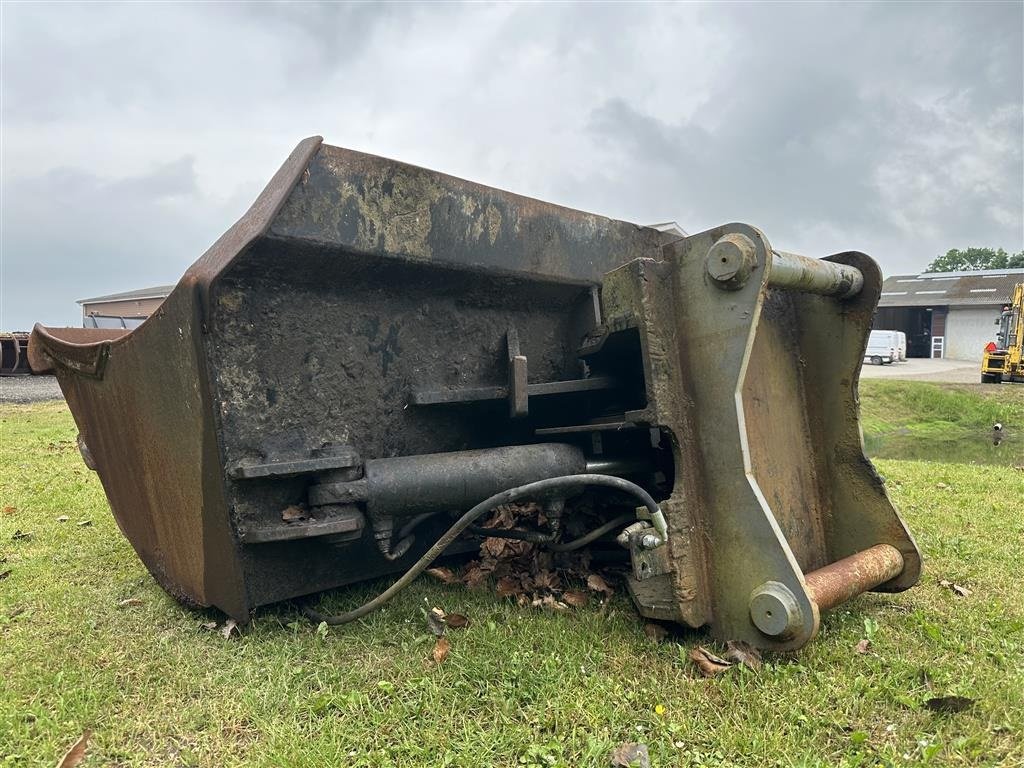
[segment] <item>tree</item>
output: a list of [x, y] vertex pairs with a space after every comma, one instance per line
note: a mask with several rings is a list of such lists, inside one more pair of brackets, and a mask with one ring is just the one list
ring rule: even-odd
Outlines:
[[928, 265], [924, 272], [975, 271], [993, 269], [1024, 268], [1024, 251], [1008, 254], [1004, 249], [980, 248], [972, 247], [961, 250], [957, 249], [951, 249], [944, 255], [938, 257]]

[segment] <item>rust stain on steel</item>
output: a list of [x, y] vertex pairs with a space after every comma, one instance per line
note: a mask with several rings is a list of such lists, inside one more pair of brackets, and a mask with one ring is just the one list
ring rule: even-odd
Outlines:
[[823, 499], [822, 489], [828, 480], [816, 461], [816, 439], [822, 432], [820, 419], [836, 418], [834, 413], [818, 415], [807, 404], [814, 394], [807, 389], [801, 363], [800, 315], [794, 303], [799, 296], [788, 290], [770, 289], [765, 294], [761, 317], [750, 353], [747, 376], [742, 386], [745, 423], [751, 470], [801, 569], [806, 572], [823, 566], [830, 558], [825, 543], [824, 517], [828, 508]]
[[263, 235], [322, 141], [318, 136], [301, 142], [243, 217], [192, 265], [157, 312], [134, 331], [71, 328], [51, 329], [37, 324], [30, 339], [29, 356], [34, 373], [54, 373], [74, 416], [86, 449], [93, 459], [117, 523], [157, 581], [171, 594], [189, 604], [215, 605], [244, 621], [251, 606], [224, 498], [223, 473], [217, 436], [218, 424], [209, 385], [207, 349], [203, 343], [210, 290], [217, 277]]
[[808, 591], [820, 610], [828, 610], [845, 602], [898, 576], [904, 568], [904, 559], [899, 550], [889, 544], [880, 544], [857, 553], [805, 575]]
[[191, 604], [215, 604], [236, 616], [247, 612], [222, 493], [215, 423], [204, 381], [197, 296], [194, 288], [179, 286], [143, 325], [127, 334], [93, 329], [51, 329], [35, 326], [29, 351], [35, 368], [54, 372], [78, 426], [83, 444], [94, 462], [117, 523], [157, 581], [176, 598]]
[[38, 374], [55, 373], [62, 370], [70, 370], [85, 376], [102, 379], [104, 367], [109, 356], [110, 343], [129, 334], [130, 330], [122, 329], [68, 328], [54, 329], [46, 329], [40, 325], [36, 325], [40, 337], [47, 339], [48, 343], [41, 346], [37, 343], [29, 346], [28, 357], [33, 373]]
[[310, 162], [308, 181], [297, 186], [272, 227], [271, 235], [342, 247], [352, 253], [517, 272], [575, 282], [598, 282], [606, 271], [638, 256], [655, 256], [664, 236], [655, 230], [521, 196], [399, 162], [325, 145]]

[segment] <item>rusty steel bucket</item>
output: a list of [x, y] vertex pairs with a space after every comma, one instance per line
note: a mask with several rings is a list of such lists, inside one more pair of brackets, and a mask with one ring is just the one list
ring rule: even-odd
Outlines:
[[[413, 572], [455, 517], [494, 492], [552, 478], [608, 475], [608, 491], [573, 489], [544, 502], [560, 528], [534, 534], [537, 541], [552, 543], [575, 525], [607, 523], [636, 508], [622, 488], [649, 498], [634, 523], [592, 541], [630, 563], [626, 582], [640, 612], [773, 649], [799, 648], [818, 632], [819, 613], [867, 590], [900, 591], [917, 582], [921, 557], [860, 444], [857, 392], [859, 369], [882, 279], [873, 260], [853, 251], [819, 261], [775, 250], [755, 227], [735, 223], [694, 235], [606, 219], [325, 144], [315, 137], [300, 143], [248, 212], [189, 269], [155, 314], [133, 332], [35, 327], [28, 350], [33, 371], [55, 373], [76, 421], [86, 462], [98, 472], [117, 523], [159, 583], [182, 602], [219, 608], [243, 622], [255, 607], [395, 572]], [[442, 549], [448, 555], [473, 550], [479, 543], [468, 527]]]
[[13, 332], [9, 333], [0, 333], [0, 376], [27, 374], [31, 372], [28, 360], [27, 349], [29, 341], [29, 334], [24, 332]]

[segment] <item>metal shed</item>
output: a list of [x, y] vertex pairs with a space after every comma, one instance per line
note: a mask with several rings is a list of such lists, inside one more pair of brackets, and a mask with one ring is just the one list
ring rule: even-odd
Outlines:
[[172, 284], [152, 287], [82, 299], [77, 302], [82, 308], [84, 328], [123, 328], [132, 329], [138, 326], [156, 310], [174, 287]]

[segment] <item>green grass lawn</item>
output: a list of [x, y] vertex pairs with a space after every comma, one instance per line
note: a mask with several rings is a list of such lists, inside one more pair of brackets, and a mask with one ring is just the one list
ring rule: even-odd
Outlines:
[[[760, 675], [739, 668], [707, 681], [686, 658], [696, 643], [716, 647], [701, 633], [683, 634], [665, 643], [649, 639], [626, 597], [565, 613], [519, 607], [494, 595], [422, 579], [381, 611], [354, 625], [323, 631], [301, 619], [292, 607], [261, 610], [241, 636], [228, 639], [201, 626], [220, 616], [181, 608], [155, 584], [113, 522], [97, 478], [83, 466], [74, 443], [75, 427], [63, 403], [0, 409], [0, 573], [10, 571], [0, 582], [0, 765], [52, 765], [85, 728], [93, 731], [85, 766], [172, 765], [403, 766], [606, 766], [611, 749], [628, 740], [647, 743], [655, 766], [1020, 765], [1024, 763], [1024, 600], [1021, 583], [1024, 542], [1024, 472], [1009, 466], [879, 459], [877, 465], [927, 558], [921, 585], [897, 596], [866, 595], [825, 616], [819, 637], [799, 654], [768, 657]], [[871, 435], [917, 431], [973, 434], [1002, 419], [1010, 432], [1024, 429], [1024, 387], [954, 387], [875, 381], [864, 384], [865, 423]], [[420, 609], [436, 606], [471, 617], [469, 628], [449, 631], [451, 654], [440, 666], [425, 662], [433, 645]], [[926, 698], [950, 694], [977, 700], [968, 711], [941, 715], [922, 707]], [[384, 586], [379, 582], [331, 597], [328, 609], [353, 606]], [[937, 583], [943, 578], [971, 590], [964, 598]], [[855, 653], [859, 640], [871, 636], [870, 653]]]

